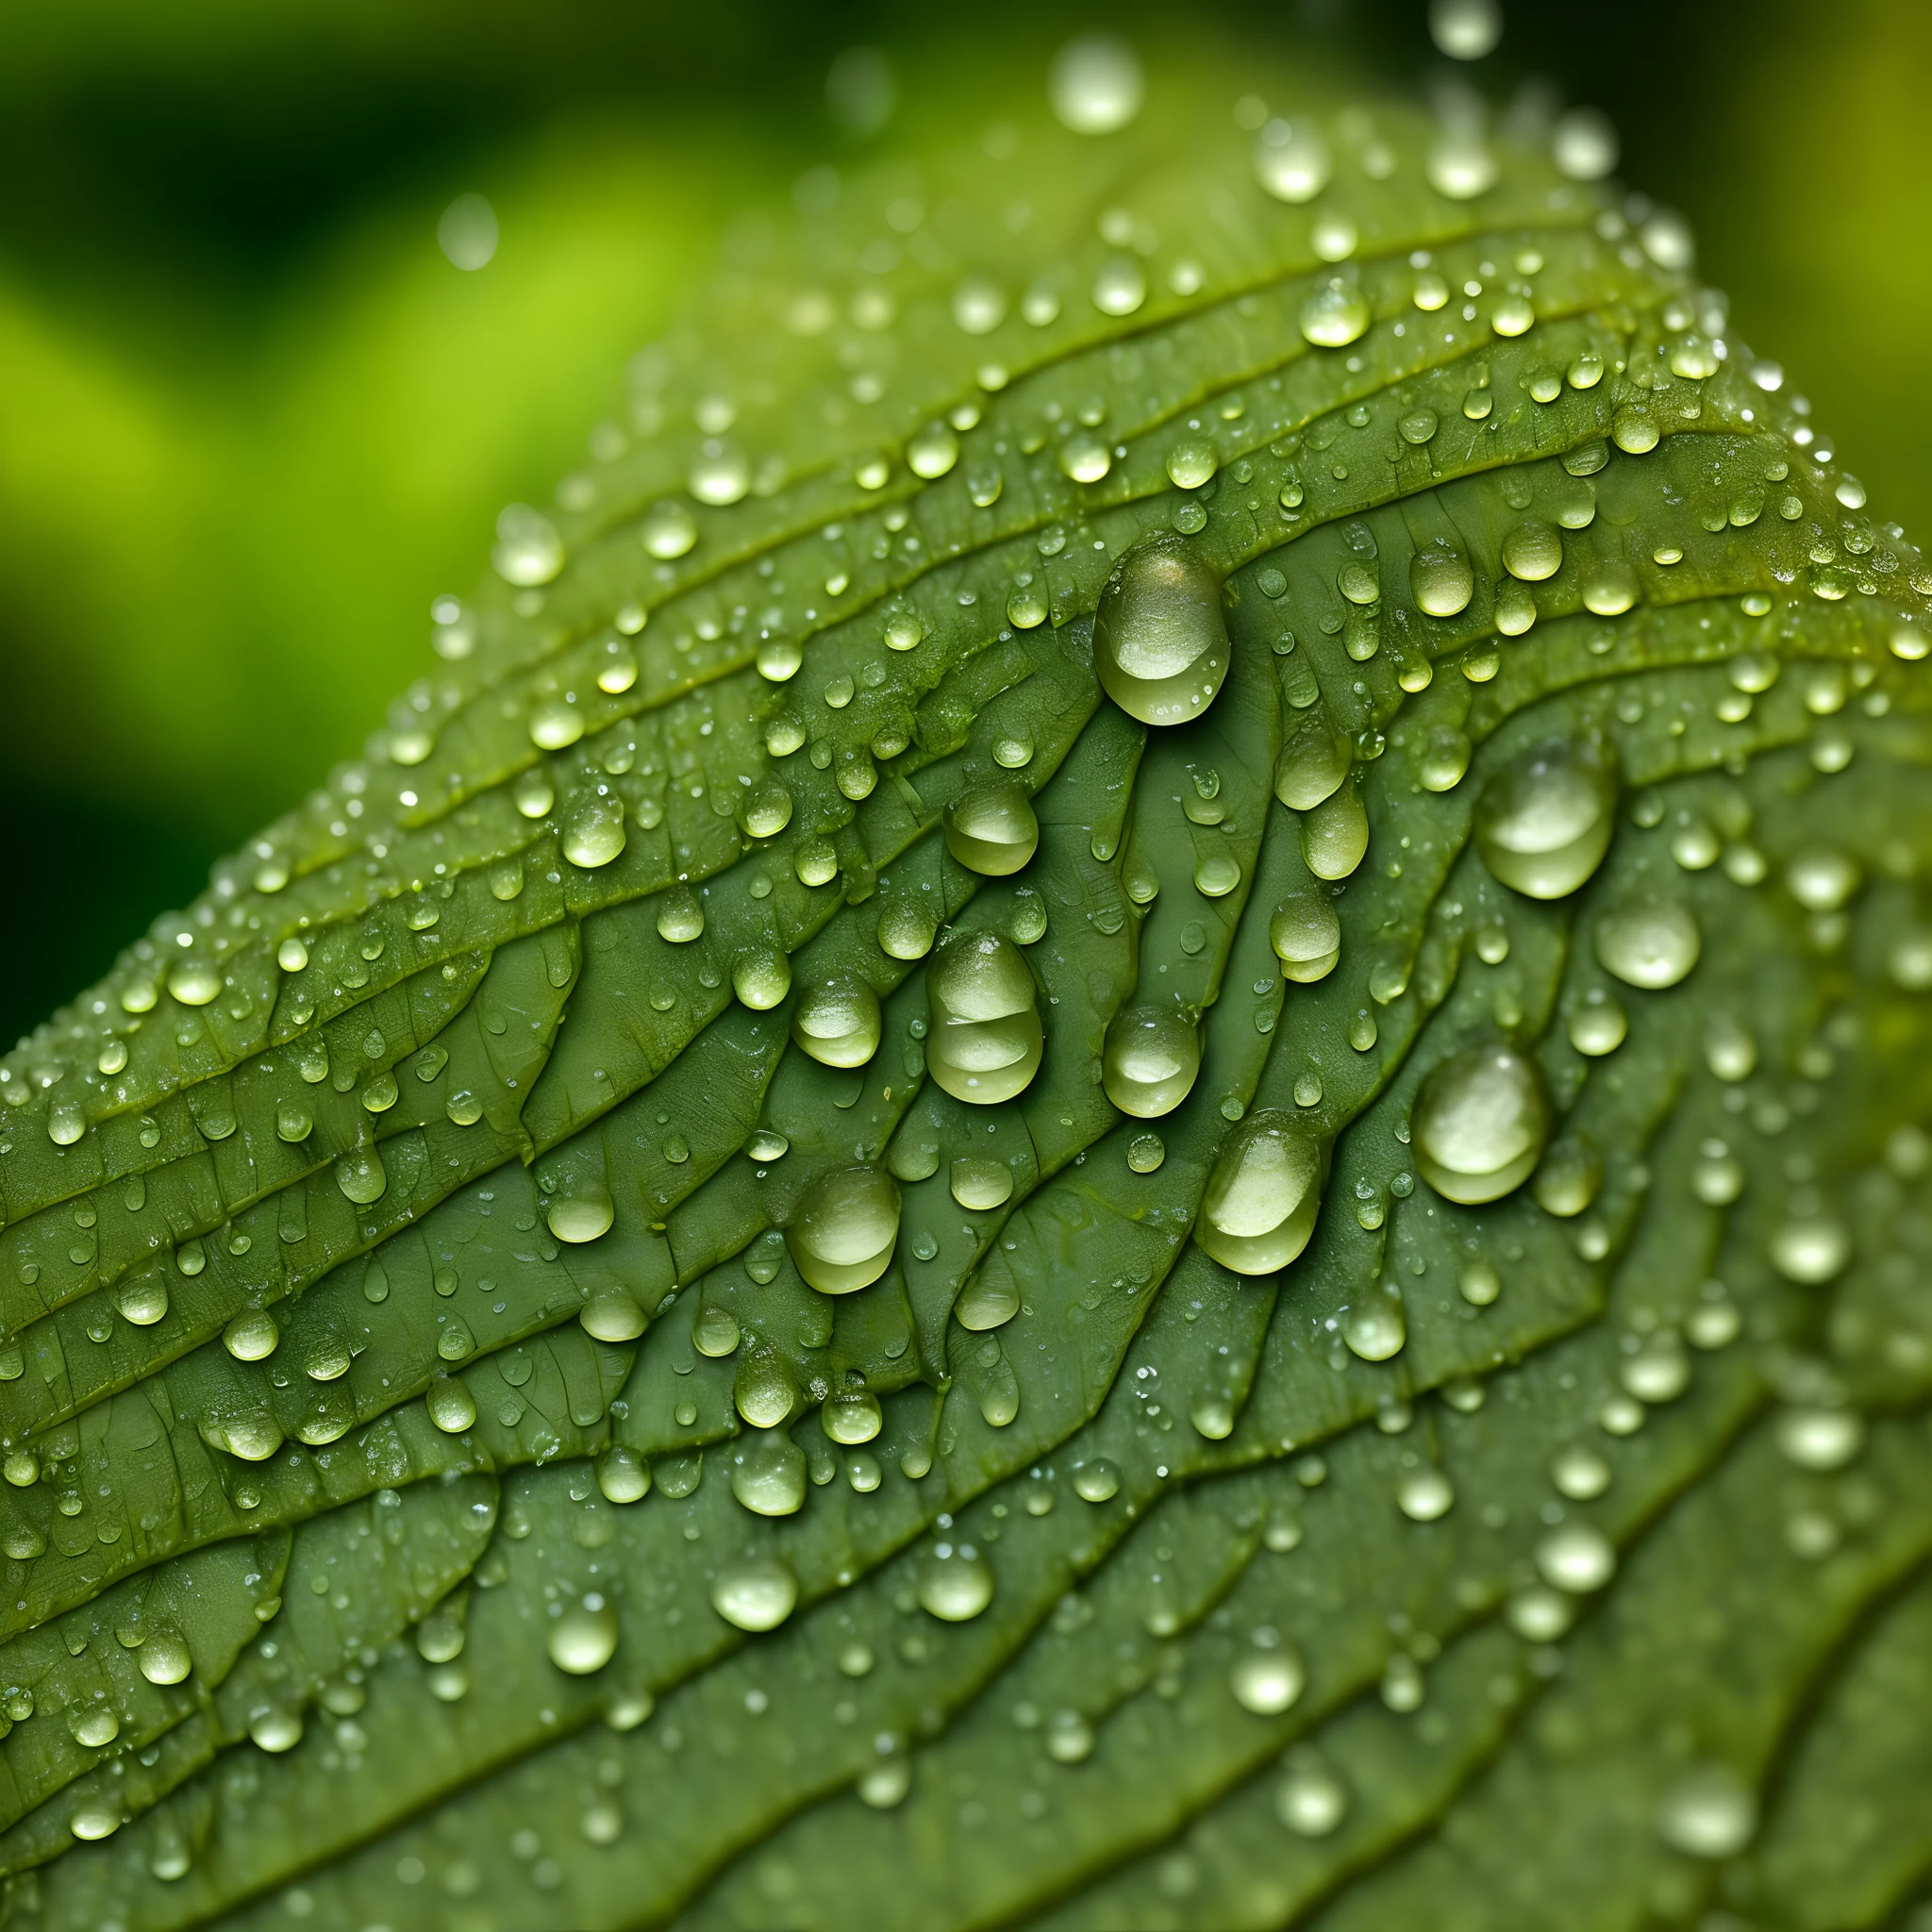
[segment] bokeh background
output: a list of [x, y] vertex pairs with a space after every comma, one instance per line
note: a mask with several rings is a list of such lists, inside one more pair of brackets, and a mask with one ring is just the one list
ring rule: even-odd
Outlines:
[[[1423, 84], [1444, 64], [1428, 39], [1424, 0], [1188, 0], [1184, 7], [976, 0], [971, 8], [690, 0], [71, 0], [10, 10], [0, 42], [0, 1036], [9, 1040], [99, 972], [154, 913], [194, 893], [210, 862], [357, 748], [395, 690], [428, 668], [429, 603], [480, 575], [494, 512], [507, 500], [546, 501], [596, 421], [621, 412], [623, 361], [659, 326], [735, 210], [780, 197], [803, 168], [996, 111], [1001, 91], [1037, 100], [1050, 52], [1069, 32], [1102, 24], [1154, 43], [1177, 32], [1249, 39]], [[1532, 75], [1612, 115], [1624, 139], [1623, 180], [1687, 209], [1743, 337], [1790, 368], [1884, 512], [1932, 532], [1932, 393], [1924, 380], [1932, 308], [1932, 7], [1900, 0], [1505, 0], [1508, 30], [1467, 75], [1501, 101]], [[465, 273], [439, 246], [439, 221], [459, 194], [487, 196], [501, 237], [488, 266]], [[862, 60], [826, 91], [836, 57], [856, 45], [883, 51], [893, 87]]]

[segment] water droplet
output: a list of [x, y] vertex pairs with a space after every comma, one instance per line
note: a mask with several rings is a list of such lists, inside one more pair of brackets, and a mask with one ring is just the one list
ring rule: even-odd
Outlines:
[[552, 1197], [544, 1213], [550, 1232], [559, 1241], [576, 1245], [597, 1240], [612, 1226], [615, 1207], [608, 1191], [599, 1185], [579, 1183], [573, 1191]]
[[638, 1452], [623, 1444], [614, 1444], [597, 1457], [595, 1474], [600, 1492], [613, 1504], [627, 1505], [642, 1499], [651, 1487], [649, 1465]]
[[764, 1011], [774, 1008], [788, 996], [791, 983], [791, 964], [787, 956], [774, 950], [758, 949], [741, 954], [733, 965], [733, 991], [740, 1003], [752, 1010]]
[[167, 982], [169, 993], [183, 1006], [201, 1007], [211, 1003], [222, 990], [222, 977], [218, 969], [208, 961], [191, 957], [177, 962], [169, 973]]
[[719, 1616], [739, 1629], [756, 1633], [776, 1628], [790, 1615], [797, 1601], [797, 1583], [791, 1570], [776, 1558], [754, 1557], [728, 1564], [719, 1572], [711, 1587], [711, 1602]]
[[1419, 608], [1429, 616], [1447, 619], [1466, 609], [1474, 594], [1474, 575], [1467, 556], [1445, 540], [1437, 539], [1420, 546], [1411, 558], [1408, 572], [1411, 591]]
[[1102, 684], [1117, 705], [1141, 723], [1160, 725], [1179, 724], [1200, 715], [1215, 697], [1228, 668], [1229, 644], [1222, 615], [1220, 583], [1204, 560], [1177, 540], [1156, 538], [1124, 555], [1102, 591], [1094, 622], [1094, 657]]
[[1819, 1286], [1833, 1279], [1849, 1262], [1852, 1253], [1851, 1232], [1841, 1221], [1825, 1213], [1796, 1216], [1779, 1224], [1770, 1240], [1770, 1257], [1774, 1267], [1790, 1280], [1807, 1286]]
[[1287, 979], [1298, 983], [1313, 983], [1327, 975], [1340, 960], [1341, 926], [1331, 902], [1325, 896], [1307, 892], [1288, 900], [1274, 914], [1270, 926], [1270, 942]]
[[1310, 810], [1332, 795], [1344, 780], [1352, 764], [1348, 741], [1331, 724], [1324, 712], [1318, 708], [1310, 710], [1288, 738], [1276, 765], [1274, 787], [1282, 803], [1296, 810]]
[[565, 554], [562, 541], [552, 524], [539, 511], [525, 504], [510, 504], [504, 508], [496, 520], [496, 541], [491, 553], [492, 566], [507, 583], [523, 588], [535, 588], [551, 582], [562, 569]]
[[1129, 1145], [1126, 1156], [1126, 1162], [1132, 1172], [1144, 1174], [1158, 1171], [1164, 1161], [1166, 1152], [1164, 1143], [1158, 1134], [1146, 1133], [1136, 1137]]
[[1572, 1445], [1558, 1454], [1552, 1467], [1552, 1480], [1560, 1493], [1574, 1501], [1591, 1501], [1608, 1491], [1612, 1478], [1611, 1467], [1602, 1456], [1581, 1445]]
[[[921, 478], [930, 480], [942, 476], [954, 468], [959, 456], [959, 442], [957, 434], [944, 422], [935, 422], [925, 426], [913, 437], [907, 446], [907, 465]], [[996, 310], [989, 309], [993, 318], [989, 326], [996, 326], [1004, 309], [1004, 299], [1001, 295]], [[959, 314], [964, 288], [955, 298], [956, 319]], [[968, 331], [974, 333], [985, 333], [985, 328]]]
[[1502, 562], [1512, 576], [1526, 582], [1542, 582], [1557, 575], [1563, 563], [1563, 547], [1559, 532], [1553, 525], [1533, 520], [1519, 524], [1505, 536], [1502, 548]]
[[1616, 130], [1606, 115], [1591, 108], [1572, 108], [1557, 118], [1552, 137], [1552, 154], [1558, 170], [1573, 180], [1588, 182], [1603, 179], [1615, 169], [1621, 149]]
[[1500, 170], [1493, 155], [1476, 129], [1459, 126], [1446, 129], [1430, 147], [1424, 168], [1431, 186], [1450, 200], [1470, 200], [1488, 192], [1496, 182]]
[[947, 1623], [967, 1622], [983, 1612], [992, 1600], [995, 1585], [992, 1570], [984, 1557], [966, 1549], [942, 1543], [925, 1558], [920, 1569], [917, 1587], [919, 1604], [932, 1616]]
[[1604, 915], [1596, 924], [1593, 942], [1598, 961], [1616, 977], [1636, 988], [1659, 991], [1680, 983], [1696, 964], [1701, 949], [1701, 936], [1693, 913], [1680, 902], [1646, 896], [1627, 901]]
[[1398, 1506], [1404, 1515], [1418, 1523], [1434, 1522], [1447, 1513], [1453, 1506], [1455, 1498], [1454, 1488], [1448, 1476], [1439, 1469], [1424, 1467], [1407, 1473], [1397, 1484], [1396, 1498]]
[[446, 1378], [432, 1383], [426, 1394], [425, 1403], [430, 1419], [438, 1429], [448, 1434], [461, 1434], [475, 1425], [476, 1410], [474, 1399], [464, 1383], [458, 1379]]
[[1361, 1359], [1374, 1362], [1388, 1360], [1401, 1351], [1407, 1340], [1406, 1309], [1399, 1296], [1387, 1292], [1373, 1296], [1350, 1311], [1343, 1328], [1343, 1338], [1350, 1350]]
[[[1147, 288], [1144, 272], [1139, 260], [1129, 255], [1116, 255], [1108, 258], [1097, 273], [1091, 291], [1092, 303], [1102, 313], [1123, 318], [1137, 311], [1144, 303]], [[1097, 478], [1082, 476], [1076, 480], [1090, 481]]]
[[1317, 1762], [1296, 1763], [1275, 1788], [1274, 1802], [1276, 1815], [1289, 1829], [1301, 1837], [1315, 1838], [1326, 1836], [1338, 1828], [1346, 1815], [1349, 1802], [1346, 1789], [1332, 1772]]
[[1595, 745], [1557, 739], [1524, 753], [1486, 786], [1476, 810], [1474, 831], [1478, 851], [1491, 873], [1506, 885], [1533, 898], [1556, 899], [1575, 891], [1593, 874], [1607, 849], [1613, 830], [1617, 790], [1614, 773], [1604, 752]]
[[792, 1012], [791, 1034], [798, 1046], [823, 1065], [841, 1068], [859, 1067], [871, 1059], [880, 1043], [881, 1017], [878, 999], [870, 985], [854, 974], [840, 974], [816, 982], [804, 990]]
[[1097, 1505], [1110, 1501], [1119, 1491], [1121, 1484], [1120, 1471], [1108, 1457], [1092, 1457], [1079, 1465], [1073, 1471], [1073, 1484], [1077, 1494], [1085, 1501]]
[[223, 1341], [229, 1354], [237, 1359], [246, 1361], [263, 1360], [274, 1352], [279, 1341], [279, 1328], [273, 1316], [265, 1310], [247, 1310], [232, 1319], [224, 1331]]
[[1082, 33], [1063, 45], [1049, 70], [1048, 95], [1055, 115], [1070, 131], [1089, 135], [1110, 133], [1126, 125], [1139, 114], [1144, 96], [1144, 76], [1139, 57], [1124, 40], [1108, 32]]
[[1442, 1197], [1461, 1205], [1478, 1205], [1500, 1198], [1526, 1179], [1541, 1156], [1550, 1126], [1549, 1105], [1535, 1062], [1499, 1041], [1464, 1050], [1438, 1064], [1423, 1081], [1414, 1104], [1410, 1125], [1417, 1163], [1424, 1178]]
[[1278, 1641], [1271, 1648], [1251, 1650], [1240, 1657], [1230, 1672], [1230, 1687], [1235, 1698], [1243, 1709], [1259, 1716], [1275, 1716], [1290, 1708], [1299, 1698], [1306, 1685], [1306, 1669], [1299, 1652], [1292, 1644]]
[[1043, 1043], [1035, 983], [1019, 948], [998, 934], [980, 932], [955, 936], [941, 950], [926, 979], [931, 1023], [926, 1051], [928, 1069], [941, 1087], [958, 1099], [987, 1106], [1010, 1099], [1026, 1088], [1041, 1064]]
[[971, 1211], [989, 1211], [1001, 1206], [1011, 1197], [1014, 1187], [1013, 1172], [1006, 1162], [990, 1157], [966, 1156], [954, 1159], [949, 1170], [949, 1186], [955, 1201]]
[[995, 779], [969, 787], [955, 797], [945, 808], [944, 823], [947, 849], [960, 864], [984, 876], [1008, 876], [1022, 870], [1032, 858], [1039, 845], [1039, 824], [1028, 793], [1018, 780]]
[[656, 924], [658, 935], [668, 942], [680, 944], [694, 941], [705, 930], [705, 911], [696, 894], [687, 890], [675, 890], [665, 895], [659, 905]]
[[546, 1641], [547, 1653], [557, 1668], [572, 1675], [588, 1675], [603, 1668], [615, 1653], [619, 1638], [619, 1624], [614, 1610], [594, 1591], [572, 1606], [551, 1623]]
[[833, 1172], [815, 1185], [804, 1198], [784, 1238], [799, 1273], [809, 1286], [826, 1294], [842, 1294], [865, 1288], [884, 1274], [891, 1261], [900, 1221], [900, 1192], [889, 1175], [874, 1168], [858, 1167]]
[[773, 1429], [769, 1434], [749, 1440], [733, 1453], [730, 1481], [733, 1494], [740, 1506], [756, 1514], [774, 1518], [794, 1514], [802, 1506], [807, 1491], [808, 1471], [804, 1452], [778, 1429]]
[[1276, 118], [1264, 124], [1255, 146], [1256, 175], [1266, 192], [1281, 201], [1296, 205], [1313, 199], [1328, 182], [1332, 170], [1332, 158], [1326, 142], [1313, 122], [1290, 123]]
[[1749, 1844], [1757, 1830], [1758, 1810], [1756, 1795], [1738, 1774], [1726, 1766], [1707, 1763], [1686, 1774], [1667, 1793], [1657, 1812], [1657, 1826], [1659, 1836], [1675, 1850], [1696, 1857], [1714, 1860], [1732, 1858]]
[[1617, 1563], [1615, 1549], [1604, 1533], [1591, 1524], [1574, 1521], [1558, 1526], [1540, 1540], [1535, 1550], [1536, 1568], [1550, 1587], [1573, 1594], [1585, 1594], [1603, 1588], [1614, 1574]]
[[586, 798], [574, 806], [567, 819], [562, 843], [564, 854], [573, 863], [586, 869], [594, 869], [612, 862], [624, 849], [626, 838], [622, 799], [614, 794]]
[[1431, 0], [1428, 17], [1430, 34], [1438, 49], [1448, 58], [1466, 61], [1483, 58], [1494, 49], [1503, 35], [1503, 15], [1498, 0]]
[[1268, 1108], [1249, 1116], [1225, 1141], [1207, 1185], [1196, 1227], [1196, 1241], [1210, 1257], [1239, 1274], [1256, 1275], [1275, 1273], [1298, 1257], [1307, 1242], [1319, 1212], [1326, 1161], [1325, 1149], [1284, 1113]]
[[1212, 444], [1198, 439], [1184, 439], [1174, 446], [1167, 458], [1167, 474], [1177, 488], [1198, 489], [1212, 479], [1218, 468], [1218, 454]]
[[1176, 1008], [1148, 1005], [1122, 1010], [1108, 1027], [1103, 1054], [1103, 1075], [1106, 1094], [1120, 1110], [1138, 1119], [1155, 1119], [1173, 1111], [1190, 1092], [1201, 1068], [1198, 1031]]
[[1366, 811], [1357, 786], [1345, 783], [1322, 804], [1304, 815], [1301, 825], [1303, 860], [1317, 878], [1332, 881], [1352, 875], [1365, 856], [1371, 832]]
[[170, 1306], [168, 1287], [164, 1277], [157, 1274], [138, 1277], [123, 1285], [115, 1293], [115, 1305], [124, 1319], [138, 1326], [150, 1326], [164, 1318]]
[[1340, 275], [1331, 277], [1302, 302], [1297, 322], [1305, 339], [1318, 347], [1338, 348], [1355, 342], [1367, 331], [1373, 316], [1367, 301], [1357, 283]]
[[1807, 1407], [1787, 1407], [1778, 1417], [1775, 1439], [1786, 1458], [1800, 1468], [1824, 1472], [1840, 1469], [1856, 1458], [1864, 1441], [1864, 1420], [1853, 1409]]
[[136, 1660], [142, 1675], [148, 1682], [158, 1685], [171, 1685], [184, 1681], [192, 1669], [192, 1659], [186, 1641], [176, 1630], [164, 1626], [149, 1630], [142, 1635]]
[[1467, 773], [1474, 748], [1466, 734], [1453, 727], [1439, 726], [1432, 728], [1415, 758], [1417, 775], [1424, 790], [1439, 793], [1453, 790]]

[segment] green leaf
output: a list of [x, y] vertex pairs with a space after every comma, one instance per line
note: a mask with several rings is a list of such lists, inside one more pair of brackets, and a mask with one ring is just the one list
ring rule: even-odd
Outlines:
[[1176, 54], [1130, 125], [1082, 134], [1028, 118], [846, 180], [828, 208], [741, 231], [721, 283], [632, 364], [631, 425], [549, 509], [503, 512], [495, 570], [380, 735], [0, 1067], [0, 1422], [6, 1912], [23, 1927], [338, 1924], [1114, 1927], [1881, 1923], [1923, 1886], [1927, 1243], [1927, 628], [1932, 578], [1695, 276], [1677, 220], [1564, 176], [1530, 118], [1496, 128], [1268, 82], [1292, 111], [1242, 133], [1224, 105], [1253, 79]]

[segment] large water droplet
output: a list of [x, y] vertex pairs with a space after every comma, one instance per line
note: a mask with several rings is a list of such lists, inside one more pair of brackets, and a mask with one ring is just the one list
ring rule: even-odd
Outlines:
[[1534, 1062], [1501, 1042], [1491, 1042], [1457, 1053], [1432, 1070], [1418, 1091], [1411, 1120], [1413, 1146], [1424, 1177], [1444, 1198], [1462, 1205], [1476, 1205], [1500, 1198], [1527, 1179], [1542, 1153], [1550, 1126], [1549, 1104]]
[[575, 1244], [596, 1240], [608, 1231], [614, 1221], [614, 1205], [608, 1191], [601, 1186], [584, 1185], [568, 1193], [551, 1198], [546, 1208], [546, 1221], [552, 1234], [560, 1241]]
[[491, 553], [492, 566], [508, 584], [524, 588], [539, 587], [553, 580], [562, 568], [565, 554], [561, 538], [546, 517], [527, 504], [508, 504], [496, 519], [496, 541]]
[[224, 1343], [230, 1355], [239, 1360], [249, 1361], [264, 1359], [274, 1352], [279, 1341], [279, 1328], [273, 1316], [265, 1310], [247, 1310], [232, 1319], [224, 1331]]
[[683, 557], [693, 547], [697, 537], [696, 523], [689, 508], [674, 499], [657, 503], [644, 514], [641, 528], [641, 538], [644, 548], [652, 557], [668, 561]]
[[1126, 125], [1139, 114], [1144, 96], [1144, 76], [1139, 57], [1126, 42], [1111, 32], [1084, 33], [1066, 43], [1056, 57], [1049, 71], [1048, 94], [1054, 113], [1063, 125], [1075, 133], [1092, 135], [1109, 133]]
[[1309, 711], [1288, 738], [1275, 766], [1274, 790], [1283, 804], [1295, 810], [1309, 810], [1330, 797], [1346, 778], [1352, 760], [1348, 741], [1319, 708]]
[[808, 1285], [825, 1294], [842, 1294], [865, 1288], [884, 1274], [891, 1260], [900, 1223], [900, 1196], [891, 1176], [874, 1168], [858, 1167], [834, 1172], [816, 1184], [804, 1198], [785, 1237], [795, 1266]]
[[752, 1440], [736, 1450], [732, 1460], [731, 1489], [739, 1505], [758, 1515], [774, 1518], [793, 1514], [803, 1506], [808, 1476], [804, 1452], [779, 1430], [774, 1429], [763, 1437]]
[[1298, 320], [1301, 333], [1311, 344], [1324, 347], [1341, 347], [1357, 341], [1366, 331], [1373, 317], [1369, 305], [1357, 283], [1339, 275], [1330, 278], [1302, 301]]
[[1755, 1835], [1759, 1816], [1757, 1796], [1741, 1777], [1727, 1766], [1707, 1763], [1686, 1774], [1667, 1793], [1657, 1812], [1657, 1826], [1659, 1836], [1675, 1850], [1696, 1857], [1711, 1860], [1730, 1859], [1744, 1849]]
[[999, 934], [981, 932], [958, 935], [945, 945], [928, 974], [927, 991], [932, 1021], [925, 1048], [928, 1069], [940, 1086], [958, 1099], [987, 1106], [1010, 1099], [1026, 1088], [1040, 1065], [1044, 1043], [1035, 982], [1019, 948]]
[[1032, 858], [1039, 845], [1039, 824], [1029, 796], [1023, 785], [1013, 779], [995, 779], [969, 787], [955, 797], [944, 810], [944, 829], [948, 850], [960, 864], [984, 876], [1008, 876], [1022, 870]]
[[1419, 608], [1431, 617], [1445, 618], [1457, 615], [1469, 606], [1474, 588], [1474, 572], [1466, 554], [1444, 540], [1435, 540], [1420, 546], [1410, 559], [1408, 575], [1411, 590]]
[[917, 1587], [920, 1605], [932, 1616], [949, 1623], [967, 1622], [980, 1614], [991, 1603], [994, 1591], [994, 1575], [987, 1560], [970, 1548], [942, 1543], [922, 1563]]
[[1341, 936], [1340, 923], [1330, 900], [1324, 895], [1309, 892], [1299, 894], [1284, 903], [1271, 921], [1270, 941], [1287, 979], [1302, 984], [1317, 982], [1333, 970], [1339, 960]]
[[1291, 1644], [1278, 1641], [1269, 1648], [1255, 1648], [1241, 1655], [1230, 1672], [1230, 1687], [1237, 1702], [1246, 1710], [1260, 1716], [1275, 1716], [1290, 1708], [1299, 1698], [1306, 1684], [1306, 1670], [1300, 1652]]
[[1617, 790], [1614, 773], [1605, 753], [1593, 744], [1556, 739], [1520, 755], [1485, 788], [1475, 813], [1474, 838], [1485, 865], [1499, 881], [1535, 899], [1556, 899], [1577, 890], [1594, 872], [1607, 852], [1614, 827]]
[[1317, 1761], [1295, 1762], [1275, 1789], [1274, 1801], [1276, 1814], [1284, 1825], [1299, 1836], [1313, 1838], [1328, 1835], [1338, 1828], [1348, 1811], [1348, 1791], [1334, 1773]]
[[1563, 547], [1559, 532], [1548, 524], [1530, 519], [1515, 526], [1504, 538], [1501, 554], [1504, 566], [1514, 577], [1525, 582], [1541, 582], [1555, 575], [1562, 568]]
[[169, 1685], [183, 1682], [192, 1670], [192, 1659], [188, 1644], [179, 1632], [172, 1628], [163, 1627], [147, 1631], [135, 1657], [141, 1673], [151, 1684]]
[[1537, 1543], [1534, 1561], [1547, 1585], [1572, 1594], [1585, 1594], [1605, 1587], [1614, 1574], [1617, 1561], [1615, 1549], [1601, 1530], [1587, 1523], [1574, 1520], [1551, 1531]]
[[1263, 125], [1255, 148], [1256, 175], [1266, 192], [1282, 201], [1296, 205], [1312, 199], [1326, 184], [1333, 169], [1330, 151], [1318, 127], [1310, 120], [1294, 124], [1275, 118]]
[[1200, 715], [1213, 700], [1226, 674], [1230, 648], [1222, 612], [1220, 581], [1198, 555], [1176, 540], [1154, 539], [1124, 555], [1101, 593], [1094, 622], [1094, 659], [1103, 687], [1121, 708], [1142, 723], [1158, 725], [1181, 724]]
[[1199, 1033], [1177, 1008], [1148, 1005], [1122, 1010], [1108, 1027], [1103, 1056], [1104, 1086], [1108, 1098], [1122, 1111], [1136, 1118], [1152, 1119], [1172, 1112], [1191, 1091], [1200, 1068]]
[[551, 1623], [545, 1644], [552, 1662], [560, 1670], [572, 1675], [588, 1675], [606, 1666], [615, 1652], [620, 1635], [617, 1615], [599, 1594], [593, 1592], [581, 1599]]
[[1701, 949], [1701, 933], [1690, 908], [1680, 902], [1645, 896], [1632, 899], [1606, 913], [1595, 924], [1594, 946], [1599, 962], [1616, 977], [1636, 988], [1659, 991], [1680, 983], [1696, 964]]
[[1307, 1243], [1319, 1212], [1327, 1150], [1281, 1111], [1261, 1110], [1245, 1119], [1224, 1143], [1208, 1180], [1196, 1226], [1196, 1241], [1209, 1256], [1237, 1274], [1255, 1275], [1274, 1273], [1293, 1260]]
[[755, 1634], [774, 1628], [785, 1621], [796, 1604], [798, 1591], [795, 1577], [788, 1567], [774, 1557], [754, 1557], [729, 1563], [719, 1572], [711, 1586], [711, 1602], [719, 1616], [736, 1627]]
[[803, 1050], [823, 1065], [841, 1068], [859, 1067], [871, 1059], [879, 1043], [881, 1027], [880, 1004], [871, 986], [854, 974], [838, 974], [806, 988], [793, 1010], [791, 1036]]

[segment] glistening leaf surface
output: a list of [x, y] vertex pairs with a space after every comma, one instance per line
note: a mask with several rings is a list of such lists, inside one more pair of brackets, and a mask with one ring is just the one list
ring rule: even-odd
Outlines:
[[615, 1927], [1499, 1925], [1881, 1924], [1923, 1886], [1929, 1229], [1927, 572], [1694, 275], [1682, 225], [1563, 175], [1547, 127], [1494, 129], [1267, 78], [1278, 119], [1226, 112], [1257, 80], [1174, 58], [1131, 124], [1078, 135], [1029, 116], [802, 196], [810, 212], [737, 231], [720, 284], [633, 364], [630, 418], [544, 510], [505, 510], [492, 588], [439, 625], [440, 656], [370, 746], [0, 1066], [1, 1861], [11, 1924]]

